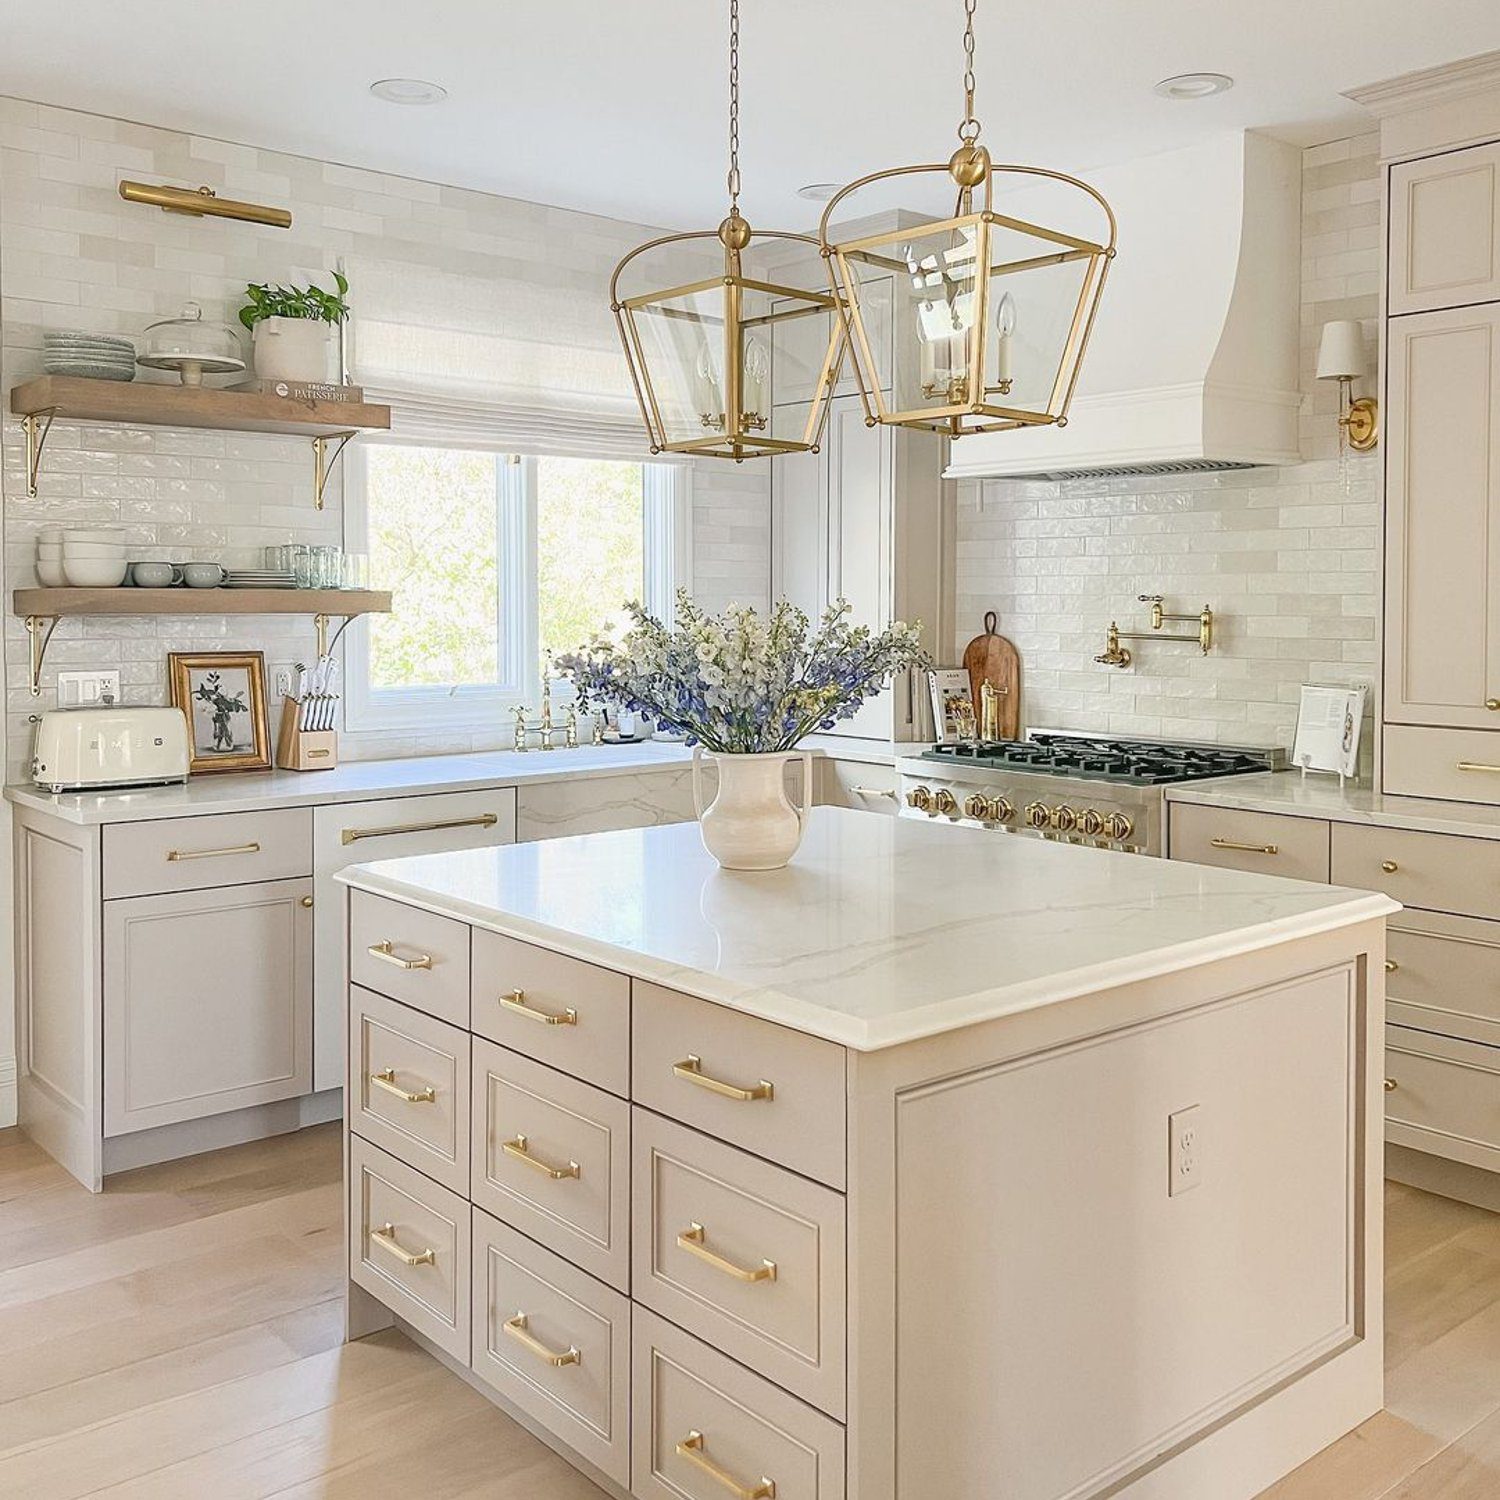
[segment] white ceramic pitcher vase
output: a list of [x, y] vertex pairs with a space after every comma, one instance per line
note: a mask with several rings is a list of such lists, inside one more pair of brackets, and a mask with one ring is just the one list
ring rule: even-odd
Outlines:
[[[807, 820], [812, 784], [812, 756], [804, 751], [745, 754], [717, 754], [695, 746], [693, 760], [693, 791], [703, 844], [724, 869], [760, 871], [784, 868], [799, 847]], [[785, 770], [787, 763], [800, 758], [803, 765], [802, 807], [795, 807], [786, 793]], [[704, 807], [703, 772], [704, 758], [710, 756], [718, 773], [718, 790], [711, 805]]]

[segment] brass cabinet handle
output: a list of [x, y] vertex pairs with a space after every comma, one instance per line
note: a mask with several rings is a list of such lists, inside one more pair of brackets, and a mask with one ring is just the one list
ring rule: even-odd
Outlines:
[[1388, 973], [1394, 973], [1398, 971], [1399, 967], [1399, 963], [1394, 960], [1388, 959], [1384, 961], [1384, 970]]
[[706, 1229], [702, 1224], [695, 1222], [676, 1236], [677, 1246], [717, 1270], [741, 1282], [752, 1283], [777, 1280], [777, 1264], [773, 1261], [763, 1259], [758, 1267], [750, 1268], [739, 1266], [708, 1249], [705, 1243]]
[[502, 1324], [503, 1332], [550, 1367], [560, 1368], [581, 1363], [581, 1355], [578, 1348], [571, 1346], [564, 1352], [554, 1351], [529, 1332], [528, 1317], [523, 1313], [519, 1313]]
[[341, 833], [341, 843], [346, 846], [361, 840], [423, 832], [447, 830], [468, 827], [493, 827], [499, 820], [497, 814], [487, 812], [476, 816], [370, 828], [344, 828]]
[[1396, 861], [1385, 860], [1381, 862], [1381, 869], [1386, 873], [1396, 873], [1399, 867]]
[[715, 1078], [703, 1072], [701, 1059], [698, 1055], [691, 1054], [673, 1065], [674, 1075], [720, 1096], [743, 1102], [759, 1100], [770, 1100], [774, 1098], [774, 1085], [769, 1081], [761, 1079], [754, 1086], [747, 1088], [734, 1085]]
[[300, 898], [300, 905], [305, 909], [311, 909], [314, 904], [314, 898], [311, 896], [304, 896]]
[[849, 788], [852, 794], [865, 798], [897, 800], [896, 790], [884, 788], [877, 788], [855, 785]]
[[1279, 846], [1274, 844], [1256, 844], [1215, 837], [1210, 840], [1210, 846], [1217, 849], [1254, 853], [1268, 855], [1275, 855], [1279, 853]]
[[435, 1087], [429, 1085], [418, 1091], [409, 1091], [402, 1088], [396, 1083], [394, 1066], [367, 1075], [371, 1084], [408, 1103], [435, 1103]]
[[677, 1456], [684, 1459], [740, 1500], [774, 1500], [777, 1492], [775, 1482], [764, 1476], [753, 1486], [742, 1485], [737, 1479], [708, 1458], [704, 1452], [706, 1439], [701, 1432], [692, 1429], [686, 1438], [676, 1444], [675, 1451]]
[[1386, 1092], [1392, 1092], [1397, 1090], [1399, 1086], [1397, 1080], [1387, 1076], [1384, 1080], [1384, 1088]]
[[430, 954], [419, 954], [415, 959], [403, 959], [394, 953], [394, 944], [390, 939], [367, 947], [367, 953], [372, 957], [407, 971], [433, 969], [433, 960]]
[[1486, 698], [1484, 705], [1487, 710], [1494, 711], [1500, 711], [1500, 698], [1492, 698]]
[[397, 1241], [395, 1228], [391, 1223], [387, 1223], [379, 1228], [370, 1230], [370, 1238], [373, 1243], [406, 1266], [414, 1267], [426, 1264], [435, 1265], [435, 1251], [431, 1247], [414, 1254], [403, 1249]]
[[532, 1154], [526, 1136], [522, 1134], [509, 1141], [502, 1142], [502, 1149], [505, 1154], [524, 1163], [553, 1181], [581, 1178], [581, 1169], [577, 1161], [571, 1161], [564, 1167], [553, 1167]]
[[198, 850], [184, 850], [172, 849], [166, 852], [166, 861], [171, 862], [180, 862], [196, 859], [257, 853], [262, 850], [259, 842], [250, 842], [242, 845]]
[[536, 1009], [527, 1003], [524, 990], [518, 989], [500, 997], [500, 1004], [505, 1008], [530, 1020], [549, 1026], [577, 1025], [577, 1012], [571, 1008], [565, 1008], [562, 1012], [552, 1013]]
[[1481, 772], [1500, 773], [1500, 764], [1490, 764], [1464, 761], [1456, 762], [1456, 770], [1467, 772]]

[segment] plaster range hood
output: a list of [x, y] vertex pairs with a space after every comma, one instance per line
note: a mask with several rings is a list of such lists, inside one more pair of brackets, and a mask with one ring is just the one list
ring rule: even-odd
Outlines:
[[[1301, 152], [1255, 132], [1232, 132], [1188, 148], [1085, 174], [1111, 203], [1119, 219], [1119, 255], [1113, 264], [1067, 425], [970, 436], [952, 445], [948, 478], [1065, 478], [1207, 471], [1298, 462]], [[1024, 194], [1002, 209], [1024, 214]]]

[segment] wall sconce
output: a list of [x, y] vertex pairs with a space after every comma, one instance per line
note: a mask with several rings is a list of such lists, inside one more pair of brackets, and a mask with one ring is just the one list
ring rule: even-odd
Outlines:
[[292, 226], [292, 215], [289, 210], [234, 200], [218, 198], [213, 189], [207, 186], [192, 190], [165, 185], [150, 185], [123, 179], [118, 186], [119, 196], [126, 201], [158, 207], [167, 212], [202, 217], [216, 217], [239, 220], [287, 229]]
[[1359, 452], [1369, 451], [1376, 446], [1379, 438], [1378, 403], [1374, 397], [1352, 398], [1352, 383], [1367, 373], [1364, 336], [1358, 320], [1337, 320], [1323, 325], [1316, 371], [1317, 379], [1334, 379], [1340, 381], [1340, 412], [1338, 420], [1341, 452], [1346, 445]]

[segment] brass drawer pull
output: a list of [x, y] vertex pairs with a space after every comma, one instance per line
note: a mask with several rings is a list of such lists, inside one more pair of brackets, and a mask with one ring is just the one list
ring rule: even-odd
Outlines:
[[1381, 868], [1384, 873], [1396, 873], [1399, 867], [1396, 861], [1385, 860], [1381, 862]]
[[403, 1249], [396, 1240], [396, 1232], [393, 1224], [387, 1223], [379, 1228], [370, 1230], [370, 1238], [373, 1243], [406, 1266], [435, 1265], [435, 1252], [431, 1247], [414, 1254]]
[[403, 1089], [396, 1083], [394, 1066], [368, 1074], [368, 1079], [371, 1084], [408, 1103], [435, 1103], [435, 1088], [429, 1085], [418, 1091], [414, 1092]]
[[691, 1054], [673, 1065], [674, 1075], [720, 1096], [743, 1102], [759, 1100], [770, 1100], [774, 1098], [774, 1085], [769, 1081], [762, 1079], [754, 1086], [746, 1088], [727, 1083], [702, 1072], [702, 1060], [698, 1055]]
[[1386, 973], [1396, 973], [1399, 969], [1399, 963], [1391, 959], [1384, 960], [1384, 969]]
[[250, 842], [242, 845], [198, 850], [183, 850], [173, 849], [166, 852], [167, 862], [177, 862], [205, 858], [260, 853], [261, 845], [257, 842]]
[[577, 1161], [571, 1161], [564, 1167], [554, 1167], [531, 1154], [527, 1138], [523, 1133], [512, 1140], [502, 1142], [502, 1149], [505, 1154], [524, 1163], [554, 1181], [581, 1178], [581, 1169]]
[[534, 1008], [526, 1002], [524, 990], [518, 989], [500, 997], [500, 1003], [503, 1007], [528, 1019], [549, 1026], [577, 1025], [577, 1013], [573, 1008], [566, 1008], [560, 1013], [551, 1013]]
[[367, 952], [370, 956], [406, 971], [423, 970], [432, 970], [433, 960], [429, 954], [419, 954], [415, 959], [404, 959], [394, 954], [394, 944], [390, 939], [368, 947]]
[[1384, 1080], [1384, 1088], [1386, 1092], [1393, 1092], [1397, 1090], [1399, 1086], [1397, 1080], [1387, 1076]]
[[1256, 844], [1215, 837], [1210, 840], [1210, 846], [1217, 849], [1271, 855], [1279, 854], [1279, 846], [1274, 844]]
[[704, 1452], [705, 1438], [701, 1432], [694, 1430], [675, 1446], [676, 1455], [688, 1462], [740, 1500], [774, 1500], [777, 1492], [775, 1482], [763, 1476], [755, 1486], [744, 1486], [730, 1474], [709, 1459]]
[[893, 801], [897, 800], [897, 793], [891, 789], [870, 787], [855, 785], [850, 787], [851, 794], [870, 799], [888, 799]]
[[475, 816], [402, 825], [394, 825], [369, 828], [344, 828], [341, 833], [341, 843], [346, 846], [364, 839], [387, 837], [422, 832], [441, 831], [469, 827], [493, 827], [498, 821], [498, 815], [488, 812]]
[[1484, 706], [1487, 710], [1494, 711], [1500, 711], [1500, 698], [1492, 698], [1486, 698]]
[[777, 1266], [774, 1261], [764, 1260], [755, 1268], [742, 1267], [718, 1255], [705, 1246], [706, 1230], [702, 1224], [695, 1222], [676, 1236], [677, 1246], [717, 1270], [741, 1282], [752, 1283], [777, 1280]]
[[1456, 762], [1456, 769], [1466, 772], [1483, 772], [1500, 773], [1500, 764], [1492, 764], [1464, 761]]
[[581, 1355], [577, 1348], [571, 1346], [564, 1352], [558, 1352], [548, 1347], [529, 1332], [528, 1317], [523, 1313], [518, 1313], [503, 1323], [503, 1330], [507, 1336], [513, 1339], [551, 1368], [560, 1368], [581, 1363]]

